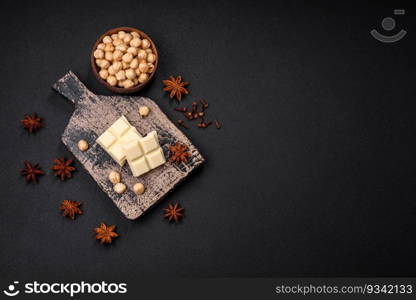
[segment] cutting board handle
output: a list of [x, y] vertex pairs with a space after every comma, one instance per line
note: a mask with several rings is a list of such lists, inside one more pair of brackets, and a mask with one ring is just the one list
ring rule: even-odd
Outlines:
[[72, 71], [70, 71], [66, 74], [53, 85], [52, 88], [76, 105], [83, 99], [88, 99], [92, 94], [78, 78]]

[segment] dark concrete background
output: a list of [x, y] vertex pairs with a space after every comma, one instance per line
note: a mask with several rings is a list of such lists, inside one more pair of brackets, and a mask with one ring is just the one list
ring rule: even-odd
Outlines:
[[[1, 1], [0, 91], [1, 111], [0, 267], [2, 280], [130, 280], [149, 277], [384, 276], [415, 276], [416, 202], [415, 84], [415, 20], [411, 11], [397, 19], [397, 27], [407, 29], [410, 34], [398, 43], [386, 45], [375, 41], [368, 32], [373, 28], [380, 29], [381, 20], [400, 4], [374, 4], [300, 1], [238, 1], [225, 3], [221, 1], [61, 1]], [[183, 104], [189, 105], [194, 98], [205, 97], [211, 104], [209, 115], [224, 122], [224, 127], [219, 132], [213, 128], [203, 131], [193, 128], [185, 132], [207, 159], [206, 165], [158, 205], [137, 221], [126, 220], [77, 162], [78, 173], [68, 182], [61, 182], [51, 174], [52, 159], [63, 156], [71, 157], [59, 139], [73, 111], [73, 106], [49, 87], [71, 68], [94, 93], [110, 95], [92, 75], [89, 63], [90, 50], [96, 38], [106, 30], [118, 26], [137, 27], [150, 35], [159, 48], [160, 65], [154, 81], [139, 94], [154, 99], [173, 121], [179, 116], [172, 110], [176, 105], [162, 91], [162, 79], [179, 73], [192, 84]], [[24, 159], [39, 163], [47, 172], [38, 185], [26, 185], [19, 173]], [[116, 224], [120, 236], [111, 247], [95, 242], [93, 230], [101, 222]], [[180, 225], [169, 224], [162, 218], [162, 209], [169, 201], [178, 202], [186, 208], [186, 217]], [[24, 114], [36, 112], [44, 118], [46, 127], [34, 135], [26, 134], [19, 122]], [[58, 207], [64, 198], [83, 202], [84, 214], [73, 221], [61, 216]]]

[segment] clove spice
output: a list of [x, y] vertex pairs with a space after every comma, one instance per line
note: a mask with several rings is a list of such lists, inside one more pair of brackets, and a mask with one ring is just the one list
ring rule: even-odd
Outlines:
[[215, 120], [215, 126], [218, 130], [219, 129], [222, 127], [222, 124], [217, 120]]
[[194, 118], [194, 114], [192, 112], [188, 111], [186, 112], [184, 112], [184, 116], [189, 120], [193, 120]]
[[201, 99], [199, 100], [202, 105], [203, 108], [206, 109], [209, 107], [209, 103], [204, 100], [205, 99]]
[[177, 107], [173, 109], [176, 111], [179, 112], [187, 112], [188, 111], [187, 107]]
[[181, 126], [185, 128], [185, 129], [189, 129], [189, 128], [182, 119], [180, 119], [176, 122], [178, 122], [179, 126]]
[[191, 111], [193, 115], [193, 118], [196, 119], [198, 118], [198, 111], [197, 113], [198, 107], [198, 103], [196, 102], [192, 102], [192, 109]]
[[206, 128], [212, 124], [212, 123], [211, 121], [206, 123], [202, 117], [202, 120], [197, 125], [198, 128]]
[[198, 118], [203, 118], [205, 114], [204, 111], [201, 111], [197, 113]]
[[[202, 128], [204, 129], [208, 127], [214, 123], [215, 127], [219, 130], [223, 125], [217, 120], [205, 122], [204, 117], [205, 119], [206, 114], [205, 110], [209, 107], [209, 103], [203, 99], [199, 99], [199, 100], [192, 102], [190, 110], [188, 107], [178, 107], [174, 108], [175, 111], [183, 113], [184, 117], [189, 120], [200, 119], [199, 123], [196, 124], [198, 128]], [[186, 125], [184, 120], [180, 119], [177, 122], [179, 126], [189, 129], [188, 125]]]

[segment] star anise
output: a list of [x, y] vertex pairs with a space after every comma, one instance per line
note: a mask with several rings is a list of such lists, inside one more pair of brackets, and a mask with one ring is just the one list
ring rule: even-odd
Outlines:
[[24, 167], [21, 171], [21, 175], [25, 177], [26, 182], [32, 182], [37, 183], [37, 177], [39, 176], [44, 175], [44, 173], [41, 169], [38, 164], [36, 164], [32, 165], [30, 162], [26, 161], [24, 161]]
[[170, 153], [170, 162], [172, 162], [178, 164], [183, 163], [181, 162], [187, 163], [190, 156], [189, 149], [187, 146], [178, 142], [174, 145], [170, 145], [169, 147]]
[[118, 235], [114, 230], [116, 226], [115, 225], [107, 226], [106, 224], [102, 223], [101, 223], [100, 227], [95, 228], [96, 235], [96, 239], [99, 240], [100, 240], [101, 244], [105, 244], [105, 243], [109, 244], [112, 243], [112, 239], [116, 237], [118, 237]]
[[55, 163], [52, 167], [53, 172], [54, 170], [54, 175], [58, 177], [63, 181], [67, 178], [71, 178], [72, 176], [72, 172], [76, 170], [71, 164], [72, 164], [73, 160], [65, 160], [65, 158], [60, 158], [62, 159], [55, 159], [54, 162]]
[[183, 94], [189, 94], [188, 90], [184, 87], [190, 83], [186, 82], [184, 82], [183, 83], [181, 75], [175, 78], [171, 75], [168, 80], [163, 80], [163, 82], [165, 86], [163, 90], [171, 93], [170, 94], [169, 96], [171, 100], [175, 97], [178, 102], [180, 102]]
[[59, 209], [63, 211], [63, 216], [68, 216], [73, 220], [74, 220], [76, 215], [78, 214], [79, 215], [83, 213], [81, 209], [78, 207], [82, 204], [80, 202], [68, 200], [63, 200], [59, 208]]
[[170, 203], [167, 208], [164, 208], [165, 213], [164, 215], [166, 219], [167, 217], [169, 222], [173, 220], [177, 223], [178, 223], [183, 216], [183, 212], [184, 208], [180, 207], [177, 202], [175, 205], [174, 205]]
[[21, 120], [21, 124], [22, 123], [24, 128], [29, 132], [32, 133], [43, 127], [44, 127], [42, 123], [42, 118], [38, 117], [36, 113], [35, 112], [32, 116], [27, 114], [25, 115], [23, 120]]

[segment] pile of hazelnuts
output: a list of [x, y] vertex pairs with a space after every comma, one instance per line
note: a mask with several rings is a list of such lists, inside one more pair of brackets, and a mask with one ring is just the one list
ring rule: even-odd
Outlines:
[[102, 40], [97, 46], [93, 54], [96, 64], [99, 68], [99, 76], [110, 85], [125, 88], [130, 88], [136, 85], [146, 82], [155, 68], [156, 55], [151, 48], [151, 43], [148, 39], [141, 37], [139, 33], [134, 31], [130, 32], [120, 31], [117, 33], [104, 36]]

